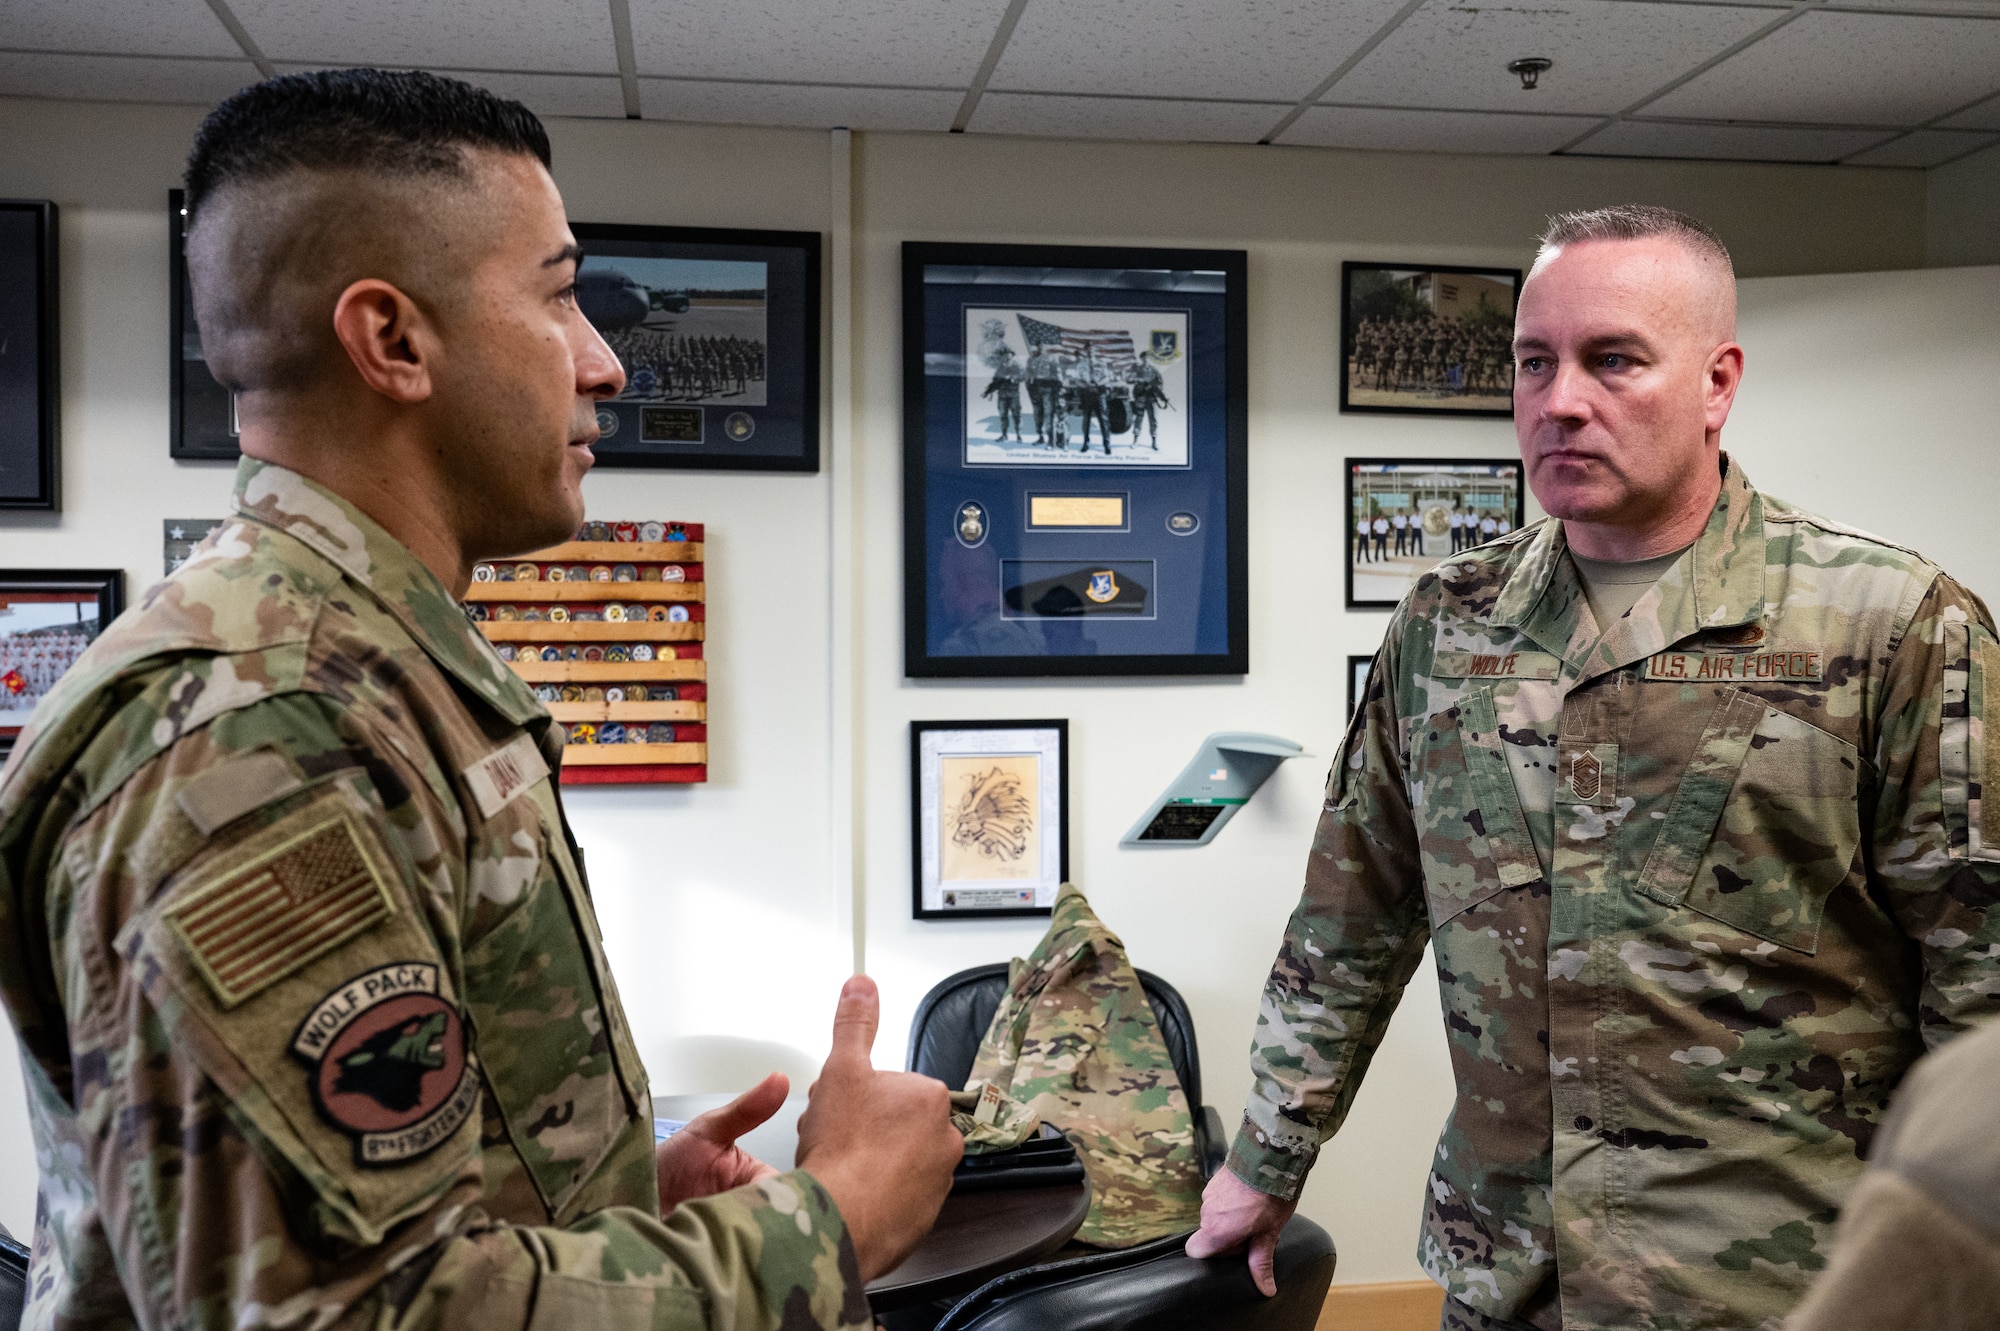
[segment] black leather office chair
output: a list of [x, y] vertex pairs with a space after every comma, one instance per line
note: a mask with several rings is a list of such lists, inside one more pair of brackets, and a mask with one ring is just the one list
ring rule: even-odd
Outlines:
[[0, 1231], [0, 1331], [16, 1331], [20, 1324], [25, 1302], [27, 1277], [30, 1263], [30, 1249]]
[[[910, 1310], [883, 1319], [900, 1331], [931, 1325], [938, 1331], [1150, 1331], [1190, 1327], [1232, 1331], [1309, 1331], [1316, 1322], [1336, 1265], [1333, 1243], [1321, 1226], [1295, 1216], [1281, 1237], [1276, 1262], [1279, 1294], [1267, 1300], [1255, 1289], [1241, 1254], [1197, 1262], [1184, 1254], [1185, 1233], [1124, 1250], [1065, 1259], [1001, 1275], [946, 1309]], [[920, 1002], [912, 1022], [907, 1063], [910, 1068], [960, 1088], [969, 1075], [981, 1041], [1007, 989], [1008, 966], [993, 964], [964, 970], [940, 982]], [[1153, 1009], [1191, 1110], [1204, 1179], [1223, 1165], [1228, 1139], [1217, 1111], [1201, 1101], [1199, 1057], [1192, 1019], [1180, 994], [1159, 976], [1140, 969], [1137, 974]]]

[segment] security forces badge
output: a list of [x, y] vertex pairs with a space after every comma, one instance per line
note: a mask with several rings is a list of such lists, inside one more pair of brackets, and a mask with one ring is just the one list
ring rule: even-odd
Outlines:
[[1178, 330], [1153, 329], [1150, 334], [1149, 351], [1153, 362], [1163, 364], [1176, 360], [1180, 354]]
[[325, 1119], [353, 1139], [357, 1165], [386, 1168], [416, 1159], [448, 1140], [480, 1105], [480, 1077], [467, 1048], [463, 1022], [455, 1007], [439, 994], [439, 966], [413, 961], [381, 966], [356, 976], [323, 997], [295, 1030], [290, 1052], [308, 1067], [314, 1102]]
[[969, 500], [959, 504], [955, 519], [955, 533], [960, 543], [967, 548], [976, 548], [985, 541], [988, 530], [988, 518], [984, 506], [977, 501]]
[[1084, 595], [1095, 603], [1104, 604], [1116, 600], [1122, 590], [1118, 585], [1114, 571], [1099, 571], [1090, 573]]

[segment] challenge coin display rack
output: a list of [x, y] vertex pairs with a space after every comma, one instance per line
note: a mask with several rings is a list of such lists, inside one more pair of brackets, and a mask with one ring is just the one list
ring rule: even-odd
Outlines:
[[705, 587], [701, 523], [647, 522], [588, 522], [572, 541], [512, 560], [478, 565], [464, 603], [468, 615], [520, 677], [535, 690], [567, 737], [560, 780], [565, 784], [692, 783], [706, 781]]

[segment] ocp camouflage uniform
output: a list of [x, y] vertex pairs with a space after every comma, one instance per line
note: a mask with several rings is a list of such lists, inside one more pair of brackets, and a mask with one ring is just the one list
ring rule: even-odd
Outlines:
[[1424, 1267], [1455, 1299], [1490, 1317], [1554, 1326], [1582, 1327], [1713, 1328], [1776, 1325], [1823, 1264], [1827, 1237], [1893, 1089], [1915, 1057], [1992, 1013], [2000, 990], [2000, 808], [1981, 810], [1981, 782], [2000, 757], [1982, 738], [1986, 671], [2000, 671], [1991, 618], [1980, 601], [1916, 554], [1762, 497], [1727, 460], [1722, 492], [1702, 537], [1622, 619], [1599, 636], [1557, 522], [1543, 522], [1447, 562], [1420, 579], [1395, 615], [1332, 775], [1305, 885], [1266, 988], [1253, 1047], [1255, 1086], [1230, 1167], [1266, 1192], [1295, 1197], [1322, 1140], [1338, 1128], [1427, 940], [1433, 945], [1458, 1096], [1436, 1152], [1418, 1250]]
[[803, 1171], [658, 1213], [648, 1086], [608, 971], [578, 856], [550, 778], [561, 748], [545, 710], [475, 632], [438, 579], [361, 512], [296, 473], [246, 460], [237, 472], [237, 518], [102, 636], [37, 712], [0, 783], [0, 989], [21, 1040], [42, 1182], [26, 1327], [695, 1327], [858, 1326], [868, 1321], [852, 1247], [829, 1195]]
[[1152, 1009], [1119, 939], [1102, 924], [1079, 889], [1064, 883], [1055, 904], [1050, 929], [1029, 957], [1010, 962], [1009, 986], [979, 1047], [968, 1083], [991, 1083], [1039, 1118], [1063, 1130], [1087, 1172], [1092, 1190], [1091, 1207], [1075, 1238], [1094, 1247], [1121, 1248], [1195, 1228], [1202, 1182], [1190, 1110]]

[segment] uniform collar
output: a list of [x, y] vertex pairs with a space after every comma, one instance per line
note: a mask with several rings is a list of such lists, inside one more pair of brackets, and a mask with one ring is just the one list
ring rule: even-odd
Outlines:
[[1722, 486], [1704, 532], [1683, 556], [1610, 631], [1596, 634], [1584, 623], [1582, 586], [1568, 553], [1563, 523], [1545, 520], [1495, 602], [1491, 622], [1497, 627], [1517, 629], [1546, 650], [1561, 656], [1585, 679], [1636, 662], [1702, 630], [1752, 624], [1763, 618], [1766, 565], [1761, 497], [1750, 485], [1741, 465], [1721, 454]]
[[492, 650], [439, 579], [410, 550], [344, 498], [292, 469], [245, 456], [238, 465], [233, 504], [240, 515], [288, 533], [330, 561], [398, 619], [428, 656], [516, 725], [527, 726], [546, 718], [546, 711], [523, 682]]

